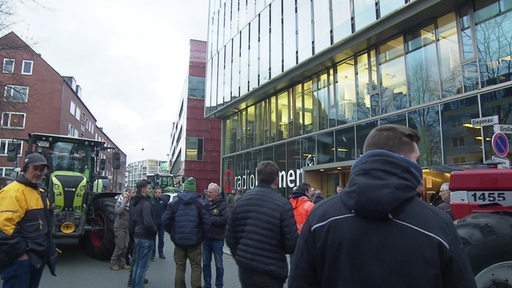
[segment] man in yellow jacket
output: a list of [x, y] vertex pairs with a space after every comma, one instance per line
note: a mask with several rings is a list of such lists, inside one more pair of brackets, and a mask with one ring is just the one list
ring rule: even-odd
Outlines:
[[39, 187], [49, 166], [46, 160], [42, 155], [34, 153], [26, 156], [22, 170], [22, 174], [12, 183], [3, 188], [0, 192], [0, 274], [3, 281], [3, 287], [29, 288], [38, 287], [45, 264], [49, 265], [52, 274], [54, 274], [56, 254], [51, 231], [51, 214], [49, 201], [45, 191]]

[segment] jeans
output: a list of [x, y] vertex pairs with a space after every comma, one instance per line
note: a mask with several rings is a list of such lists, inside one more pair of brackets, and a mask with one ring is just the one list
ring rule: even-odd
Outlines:
[[39, 284], [44, 268], [44, 264], [37, 268], [33, 265], [29, 259], [24, 260], [16, 260], [7, 266], [0, 270], [1, 279], [3, 280], [3, 288], [37, 288]]
[[204, 240], [202, 248], [203, 270], [204, 287], [211, 287], [211, 281], [212, 277], [211, 268], [212, 252], [214, 258], [216, 271], [215, 284], [216, 287], [222, 287], [223, 285], [224, 268], [223, 267], [223, 252], [224, 240], [222, 240], [207, 238], [209, 239]]
[[191, 288], [201, 288], [201, 246], [200, 244], [195, 247], [191, 248], [182, 248], [175, 246], [174, 255], [174, 260], [176, 264], [175, 283], [175, 288], [185, 288], [185, 275], [187, 259], [189, 259], [191, 268]]
[[[164, 229], [163, 224], [157, 224], [156, 227], [157, 225], [158, 245], [158, 252], [159, 256], [163, 256], [164, 240], [165, 233]], [[154, 245], [152, 252], [152, 256], [154, 259], [156, 252], [156, 244], [155, 242], [157, 241], [155, 238]]]
[[135, 246], [134, 248], [136, 257], [133, 269], [132, 274], [132, 287], [137, 288], [144, 288], [144, 283], [146, 268], [152, 252], [154, 245], [154, 240], [151, 240], [139, 238], [135, 238], [134, 241]]

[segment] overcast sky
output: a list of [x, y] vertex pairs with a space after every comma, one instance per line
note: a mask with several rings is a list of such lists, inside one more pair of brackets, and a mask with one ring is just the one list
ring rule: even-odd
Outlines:
[[18, 4], [18, 0], [11, 0], [15, 14], [11, 19], [15, 24], [2, 34], [14, 31], [38, 53], [62, 76], [73, 76], [82, 88], [82, 99], [95, 117], [98, 125], [127, 156], [127, 163], [147, 159], [166, 160], [169, 152], [171, 122], [175, 120], [188, 69], [189, 39], [207, 40], [208, 0], [47, 0], [26, 0]]

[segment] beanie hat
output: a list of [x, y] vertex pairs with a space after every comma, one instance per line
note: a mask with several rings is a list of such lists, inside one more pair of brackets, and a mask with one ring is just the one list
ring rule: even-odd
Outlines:
[[196, 192], [196, 182], [195, 178], [191, 177], [187, 178], [183, 184], [183, 191], [191, 191]]
[[33, 154], [30, 154], [25, 157], [24, 164], [22, 170], [22, 171], [26, 171], [29, 166], [29, 165], [38, 166], [43, 166], [43, 165], [49, 168], [49, 165], [46, 160], [44, 156], [40, 154], [36, 153], [31, 153]]

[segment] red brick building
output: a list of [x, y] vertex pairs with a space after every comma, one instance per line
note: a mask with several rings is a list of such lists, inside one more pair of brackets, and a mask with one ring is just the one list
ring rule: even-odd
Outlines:
[[[96, 126], [96, 119], [89, 110], [81, 98], [81, 89], [73, 77], [63, 77], [56, 71], [36, 52], [12, 31], [0, 38], [0, 62], [2, 69], [0, 76], [0, 90], [3, 96], [0, 102], [0, 175], [10, 175], [14, 167], [20, 166], [25, 155], [25, 143], [21, 141], [13, 141], [13, 139], [26, 139], [29, 133], [43, 133], [65, 135], [100, 140], [106, 142], [106, 146], [117, 147], [100, 128]], [[106, 151], [100, 156], [107, 159], [105, 175], [117, 179], [116, 187], [124, 187], [124, 166], [119, 170], [115, 171], [111, 169], [111, 151]], [[9, 145], [20, 145], [19, 163], [8, 162], [6, 158]], [[121, 151], [122, 162], [126, 162], [126, 155]], [[117, 177], [113, 177], [115, 172]]]
[[177, 180], [182, 177], [195, 177], [198, 192], [206, 189], [208, 184], [212, 182], [220, 184], [221, 121], [217, 119], [204, 117], [204, 97], [206, 62], [206, 42], [197, 40], [190, 40], [190, 47], [189, 69], [188, 76], [180, 104], [177, 118], [173, 124], [171, 132], [171, 138], [170, 161], [169, 165], [171, 173], [175, 175]]

